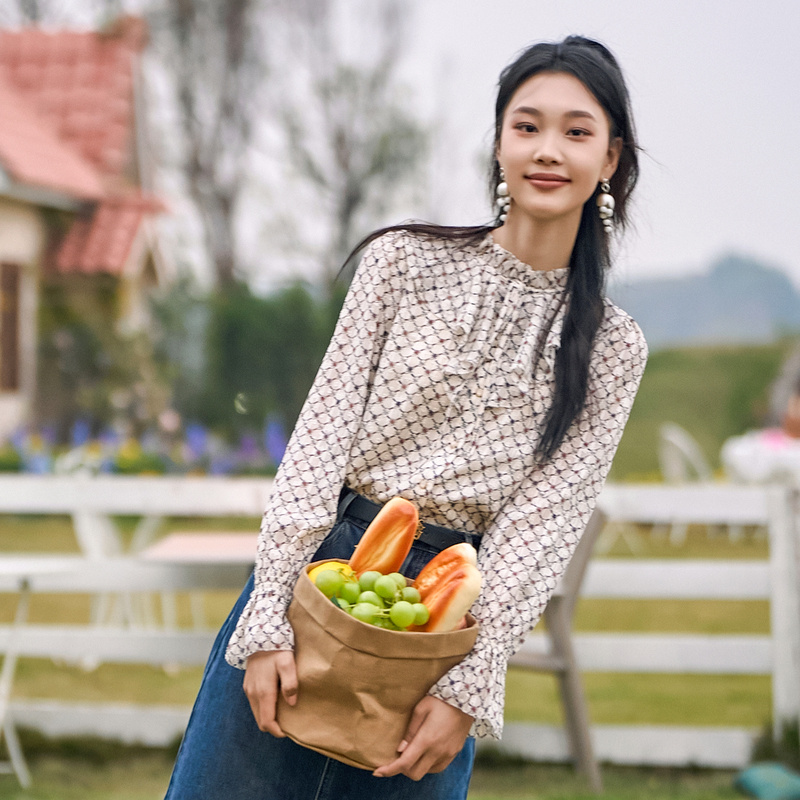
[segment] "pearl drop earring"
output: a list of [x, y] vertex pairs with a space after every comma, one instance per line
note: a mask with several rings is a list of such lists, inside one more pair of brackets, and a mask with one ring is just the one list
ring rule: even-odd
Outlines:
[[607, 180], [603, 180], [600, 184], [601, 192], [597, 197], [596, 203], [598, 207], [599, 215], [605, 229], [606, 233], [611, 234], [613, 227], [613, 217], [615, 205], [614, 197], [610, 193], [610, 185]]
[[500, 182], [496, 189], [497, 222], [500, 226], [505, 222], [511, 201], [504, 171], [500, 166], [499, 171]]

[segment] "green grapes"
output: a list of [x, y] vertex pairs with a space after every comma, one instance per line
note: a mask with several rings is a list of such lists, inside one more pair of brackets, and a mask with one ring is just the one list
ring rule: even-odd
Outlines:
[[370, 623], [374, 621], [378, 613], [378, 610], [376, 606], [370, 603], [357, 603], [350, 611], [353, 617], [363, 622]]
[[338, 594], [339, 597], [352, 604], [357, 602], [362, 590], [359, 583], [354, 580], [344, 582]]
[[325, 569], [316, 576], [315, 584], [326, 596], [330, 598], [338, 594], [344, 583], [344, 579], [338, 571], [330, 569]]
[[408, 602], [412, 604], [419, 603], [421, 602], [421, 597], [419, 591], [414, 587], [405, 587], [401, 589], [401, 599]]
[[394, 572], [387, 576], [395, 581], [398, 587], [398, 588], [402, 589], [406, 587], [407, 583], [405, 576], [398, 572]]
[[361, 587], [362, 591], [369, 591], [373, 590], [376, 580], [381, 577], [381, 573], [374, 571], [367, 571], [361, 575], [358, 582]]
[[390, 620], [399, 628], [403, 629], [408, 627], [414, 623], [415, 617], [415, 611], [413, 605], [405, 601], [401, 600], [392, 605], [389, 611]]
[[359, 603], [370, 603], [379, 608], [383, 608], [386, 606], [380, 596], [373, 591], [364, 591], [359, 595], [358, 600]]
[[414, 603], [412, 606], [415, 612], [414, 625], [424, 625], [429, 620], [430, 614], [428, 609], [423, 603]]
[[366, 571], [357, 579], [353, 576], [343, 575], [340, 570], [326, 569], [317, 574], [314, 583], [336, 606], [360, 621], [393, 631], [403, 631], [414, 625], [423, 625], [429, 620], [429, 611], [421, 601], [419, 590], [408, 585], [405, 577], [399, 573], [384, 575], [376, 571]]
[[398, 586], [395, 580], [389, 575], [382, 576], [375, 581], [374, 590], [379, 596], [385, 599], [392, 599], [398, 591]]

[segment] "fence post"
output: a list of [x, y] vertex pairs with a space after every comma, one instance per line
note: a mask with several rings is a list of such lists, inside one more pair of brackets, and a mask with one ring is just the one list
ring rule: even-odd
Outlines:
[[772, 686], [773, 698], [773, 733], [776, 739], [780, 739], [784, 724], [800, 723], [800, 589], [798, 585], [800, 580], [800, 535], [798, 491], [789, 487], [773, 486], [768, 489], [770, 564], [772, 591], [770, 610], [774, 653]]

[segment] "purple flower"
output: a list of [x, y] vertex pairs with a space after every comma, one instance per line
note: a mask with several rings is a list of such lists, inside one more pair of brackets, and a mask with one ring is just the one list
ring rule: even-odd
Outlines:
[[199, 458], [206, 453], [208, 446], [208, 433], [205, 427], [197, 423], [192, 422], [187, 425], [185, 435], [190, 460]]
[[89, 441], [91, 433], [91, 427], [89, 421], [85, 419], [78, 419], [73, 424], [71, 432], [71, 445], [74, 447], [79, 447], [85, 444]]
[[264, 433], [264, 446], [271, 459], [276, 466], [279, 465], [284, 455], [287, 444], [287, 439], [282, 421], [277, 417], [271, 415], [267, 420], [267, 422]]
[[238, 455], [244, 462], [251, 462], [259, 458], [259, 450], [256, 438], [250, 434], [246, 434], [241, 437]]

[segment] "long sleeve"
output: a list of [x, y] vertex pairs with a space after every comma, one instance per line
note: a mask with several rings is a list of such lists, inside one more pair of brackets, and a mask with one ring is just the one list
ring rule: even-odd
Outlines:
[[567, 565], [595, 505], [631, 409], [646, 361], [647, 349], [640, 330], [627, 316], [618, 317], [614, 326], [596, 346], [587, 405], [552, 460], [541, 466], [533, 466], [483, 535], [477, 564], [485, 580], [480, 597], [471, 610], [482, 626], [474, 650], [435, 685], [430, 693], [475, 717], [473, 734], [499, 738], [502, 728], [506, 665], [538, 620]]
[[264, 514], [258, 544], [254, 590], [229, 643], [225, 659], [234, 667], [244, 668], [247, 657], [259, 650], [293, 649], [293, 632], [285, 616], [296, 578], [334, 522], [338, 500], [352, 443], [357, 433], [384, 344], [404, 288], [402, 248], [393, 240], [385, 239], [368, 247], [356, 272], [331, 341], [291, 437]]

